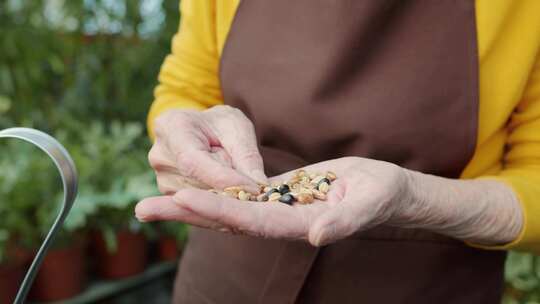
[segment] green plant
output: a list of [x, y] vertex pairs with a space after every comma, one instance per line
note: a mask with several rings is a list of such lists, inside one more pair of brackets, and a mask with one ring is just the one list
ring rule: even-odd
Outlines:
[[93, 205], [96, 209], [88, 223], [91, 227], [102, 232], [110, 251], [116, 248], [116, 232], [123, 229], [127, 229], [133, 232], [143, 231], [148, 235], [153, 236], [153, 231], [149, 225], [142, 225], [133, 217], [133, 210], [136, 202], [145, 197], [157, 194], [157, 187], [154, 180], [154, 176], [147, 163], [146, 152], [148, 148], [148, 141], [141, 139], [143, 129], [141, 123], [126, 123], [112, 122], [109, 128], [98, 122], [94, 122], [79, 134], [81, 151], [76, 154], [85, 173], [81, 179], [82, 186], [78, 202], [83, 206]]
[[540, 257], [525, 253], [515, 252], [510, 252], [506, 264], [506, 271], [505, 275], [507, 283], [505, 297], [503, 303], [506, 304], [535, 304], [540, 303]]
[[0, 205], [0, 231], [3, 231], [2, 243], [0, 256], [6, 257], [9, 242], [14, 242], [28, 249], [36, 248], [52, 223], [52, 218], [45, 222], [40, 215], [47, 210], [54, 210], [60, 202], [56, 199], [61, 188], [60, 178], [51, 160], [39, 149], [25, 142], [11, 140], [2, 144], [2, 154], [0, 158], [0, 169], [2, 173], [0, 177], [0, 195], [2, 199]]

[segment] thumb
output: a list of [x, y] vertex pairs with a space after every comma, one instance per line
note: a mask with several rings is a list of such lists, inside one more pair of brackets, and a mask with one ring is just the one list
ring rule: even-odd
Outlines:
[[268, 183], [268, 179], [264, 172], [264, 166], [262, 157], [257, 149], [256, 145], [249, 147], [239, 147], [233, 152], [231, 156], [233, 163], [234, 167], [239, 171], [259, 183], [265, 184]]
[[252, 125], [250, 125], [232, 132], [224, 133], [222, 141], [225, 149], [228, 151], [234, 168], [246, 176], [259, 183], [268, 184], [268, 178], [264, 172], [264, 165], [263, 160], [258, 148], [254, 129]]
[[230, 156], [234, 168], [241, 173], [259, 183], [267, 183], [268, 179], [264, 173], [264, 169], [263, 160], [258, 150], [255, 129], [253, 123], [238, 109], [225, 106], [218, 106], [206, 111], [208, 121], [214, 132], [218, 137], [221, 144]]

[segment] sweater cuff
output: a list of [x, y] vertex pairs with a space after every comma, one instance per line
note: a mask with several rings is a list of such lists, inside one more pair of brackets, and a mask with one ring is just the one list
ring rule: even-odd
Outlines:
[[523, 223], [521, 231], [516, 239], [506, 244], [498, 245], [484, 245], [467, 242], [468, 245], [477, 248], [492, 250], [520, 250], [540, 254], [540, 221], [537, 217], [540, 215], [539, 192], [539, 187], [532, 182], [526, 177], [514, 175], [500, 175], [496, 176], [482, 176], [481, 179], [490, 179], [499, 181], [506, 184], [513, 190], [517, 197], [522, 210], [523, 218]]

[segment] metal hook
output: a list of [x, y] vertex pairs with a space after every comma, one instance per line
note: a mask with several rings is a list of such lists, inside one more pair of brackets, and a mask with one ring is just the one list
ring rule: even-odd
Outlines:
[[23, 140], [36, 146], [46, 153], [53, 161], [60, 173], [64, 192], [62, 207], [51, 228], [47, 234], [31, 265], [28, 270], [17, 294], [14, 304], [23, 304], [41, 264], [53, 240], [68, 214], [76, 198], [78, 185], [78, 178], [75, 165], [71, 157], [65, 148], [53, 137], [43, 132], [34, 129], [26, 128], [11, 128], [0, 131], [0, 138], [14, 138]]

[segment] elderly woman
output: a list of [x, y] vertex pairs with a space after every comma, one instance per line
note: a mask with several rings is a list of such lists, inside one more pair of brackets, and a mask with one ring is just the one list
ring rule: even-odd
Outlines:
[[[181, 4], [182, 20], [179, 33], [173, 38], [172, 51], [163, 64], [148, 121], [155, 142], [149, 157], [163, 195], [139, 202], [135, 213], [141, 221], [169, 220], [194, 224], [178, 273], [174, 298], [177, 303], [497, 303], [501, 296], [505, 250], [516, 249], [540, 252], [540, 11], [540, 0], [350, 1], [183, 0]], [[307, 205], [240, 201], [203, 190], [239, 185], [253, 192], [262, 183], [283, 180], [300, 167], [312, 172], [334, 171], [339, 178], [332, 184], [327, 200]]]

